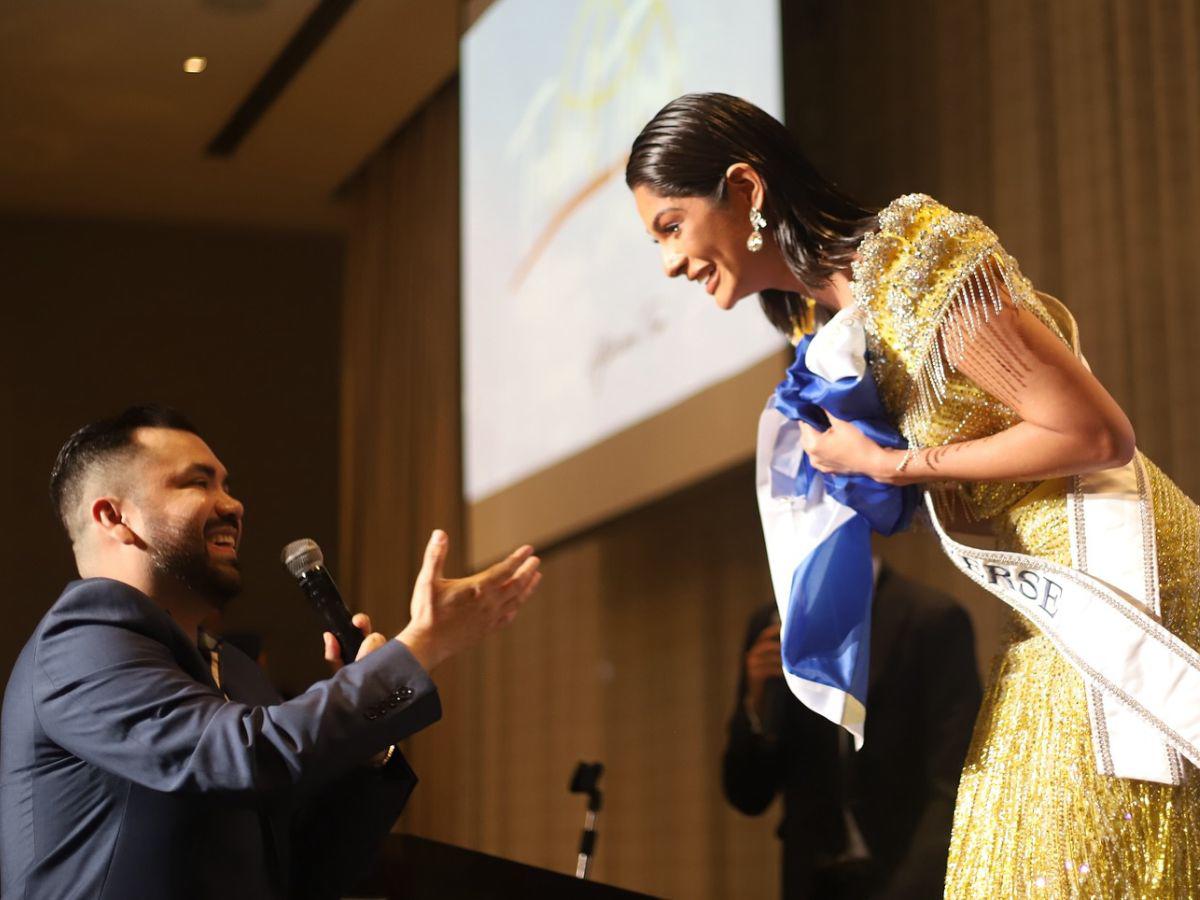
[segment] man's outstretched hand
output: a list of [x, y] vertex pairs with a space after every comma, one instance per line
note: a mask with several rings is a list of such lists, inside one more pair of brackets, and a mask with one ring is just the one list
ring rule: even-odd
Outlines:
[[539, 561], [530, 546], [522, 546], [503, 560], [483, 571], [464, 578], [450, 579], [444, 577], [443, 569], [448, 550], [448, 538], [444, 531], [435, 530], [430, 538], [412, 595], [410, 622], [396, 638], [404, 644], [428, 672], [448, 658], [475, 645], [490, 633], [510, 623], [540, 582]]

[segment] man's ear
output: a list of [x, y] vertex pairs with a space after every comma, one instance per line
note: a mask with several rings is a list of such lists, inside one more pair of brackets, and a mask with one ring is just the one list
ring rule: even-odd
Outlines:
[[738, 162], [729, 166], [725, 174], [726, 181], [730, 194], [741, 197], [748, 206], [762, 210], [765, 199], [765, 183], [757, 171], [747, 163]]
[[95, 500], [91, 507], [91, 517], [101, 528], [105, 536], [122, 544], [142, 546], [142, 541], [126, 522], [121, 511], [121, 501], [108, 497], [103, 497]]

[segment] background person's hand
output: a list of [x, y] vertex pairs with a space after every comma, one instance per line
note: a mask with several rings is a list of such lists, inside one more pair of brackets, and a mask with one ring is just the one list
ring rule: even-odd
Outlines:
[[[357, 613], [352, 618], [352, 622], [364, 635], [364, 639], [356, 655], [355, 661], [359, 660], [371, 652], [385, 645], [387, 639], [383, 634], [371, 631], [371, 621], [368, 615], [364, 613]], [[340, 641], [330, 632], [326, 630], [323, 634], [324, 644], [324, 658], [329, 666], [331, 673], [336, 673], [343, 665], [341, 655]]]
[[451, 656], [473, 646], [489, 633], [510, 623], [540, 582], [539, 561], [530, 546], [522, 546], [504, 560], [479, 573], [460, 579], [445, 579], [443, 570], [448, 548], [448, 536], [437, 529], [430, 538], [412, 596], [410, 622], [396, 639], [404, 643], [427, 671]]
[[780, 636], [782, 626], [778, 623], [772, 623], [762, 630], [744, 657], [746, 692], [745, 700], [759, 717], [762, 718], [762, 703], [766, 684], [769, 680], [783, 677]]

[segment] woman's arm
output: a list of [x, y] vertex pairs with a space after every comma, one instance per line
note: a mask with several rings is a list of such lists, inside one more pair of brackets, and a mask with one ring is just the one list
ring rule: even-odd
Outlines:
[[1134, 455], [1134, 433], [1128, 418], [1091, 372], [1035, 315], [1014, 305], [1002, 290], [1003, 312], [971, 327], [963, 317], [947, 321], [939, 336], [947, 357], [961, 373], [1016, 412], [1022, 421], [1007, 429], [987, 437], [918, 450], [898, 472], [906, 452], [879, 447], [850, 424], [833, 420], [833, 427], [823, 433], [802, 424], [802, 445], [818, 471], [863, 473], [881, 482], [900, 484], [946, 481], [1034, 481], [1119, 466]]

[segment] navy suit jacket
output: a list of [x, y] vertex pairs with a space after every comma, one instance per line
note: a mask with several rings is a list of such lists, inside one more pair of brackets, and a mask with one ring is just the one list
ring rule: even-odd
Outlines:
[[149, 597], [122, 582], [90, 578], [70, 583], [23, 648], [8, 682], [0, 727], [0, 878], [4, 898], [248, 898], [336, 896], [359, 878], [417, 781], [400, 753], [382, 770], [364, 765], [374, 754], [440, 718], [440, 704], [433, 682], [404, 646], [396, 640], [284, 703], [254, 663], [228, 644], [220, 649], [222, 694], [194, 641]]

